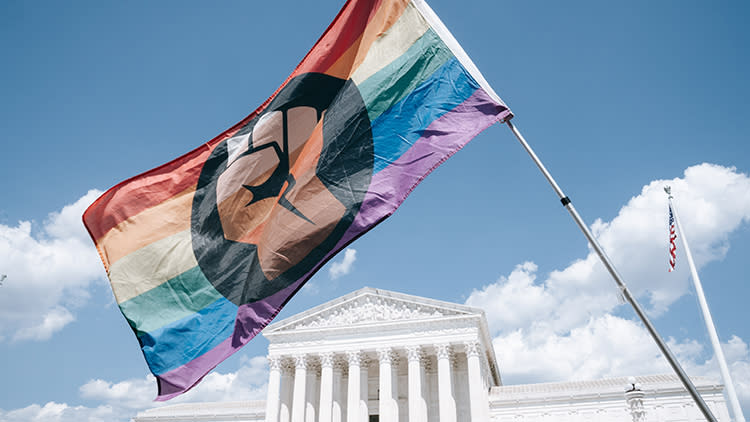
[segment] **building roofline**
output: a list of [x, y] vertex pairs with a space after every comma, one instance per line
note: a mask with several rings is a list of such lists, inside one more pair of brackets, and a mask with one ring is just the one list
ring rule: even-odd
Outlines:
[[484, 346], [487, 360], [493, 380], [496, 385], [502, 385], [502, 381], [484, 310], [475, 307], [403, 293], [369, 287], [364, 287], [306, 310], [269, 325], [261, 332], [265, 335], [271, 336], [287, 327], [292, 326], [298, 322], [324, 312], [329, 309], [367, 295], [371, 295], [440, 308], [448, 309], [467, 316], [474, 316], [479, 318], [479, 328], [481, 340]]

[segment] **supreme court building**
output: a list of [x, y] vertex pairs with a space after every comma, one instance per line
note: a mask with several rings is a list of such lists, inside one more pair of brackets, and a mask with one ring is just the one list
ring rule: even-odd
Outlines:
[[[164, 406], [139, 413], [134, 422], [253, 421], [282, 422], [455, 422], [600, 421], [697, 422], [705, 419], [675, 375], [656, 375], [546, 384], [503, 385], [484, 312], [472, 307], [371, 288], [364, 288], [268, 326], [262, 333], [270, 342], [268, 353], [269, 371], [267, 401], [198, 403]], [[693, 378], [693, 382], [716, 417], [723, 422], [730, 421], [721, 383], [702, 378]]]

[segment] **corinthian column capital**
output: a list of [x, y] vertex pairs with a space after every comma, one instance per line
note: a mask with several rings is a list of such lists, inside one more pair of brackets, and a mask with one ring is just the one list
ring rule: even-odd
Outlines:
[[282, 357], [277, 355], [268, 355], [267, 357], [269, 365], [269, 369], [272, 370], [280, 370], [281, 368], [282, 361]]
[[383, 364], [392, 364], [394, 359], [393, 349], [391, 348], [381, 348], [377, 350], [377, 351], [380, 363]]
[[363, 357], [361, 351], [357, 350], [355, 351], [347, 351], [347, 355], [349, 366], [354, 365], [359, 366], [361, 363]]
[[423, 351], [421, 346], [417, 345], [408, 345], [410, 346], [406, 346], [407, 357], [409, 362], [416, 361], [420, 360], [423, 354]]
[[299, 354], [294, 357], [295, 361], [295, 368], [300, 369], [307, 369], [308, 361], [308, 356], [305, 354]]
[[334, 354], [331, 352], [324, 352], [319, 354], [321, 368], [332, 368], [333, 364]]
[[450, 359], [450, 358], [452, 354], [451, 345], [447, 343], [440, 343], [434, 345], [438, 359]]
[[475, 340], [470, 340], [472, 341], [467, 341], [464, 343], [467, 357], [479, 356], [480, 354], [481, 347], [479, 342]]

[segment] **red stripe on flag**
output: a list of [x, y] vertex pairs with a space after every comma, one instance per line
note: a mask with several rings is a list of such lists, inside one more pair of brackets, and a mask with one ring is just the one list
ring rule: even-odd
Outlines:
[[90, 205], [83, 215], [83, 220], [92, 238], [95, 242], [115, 226], [147, 209], [162, 203], [197, 183], [201, 168], [213, 148], [217, 143], [215, 139], [211, 141], [214, 145], [206, 144], [168, 163], [122, 182], [111, 188]]
[[313, 47], [286, 81], [302, 73], [313, 72], [324, 73], [333, 66], [336, 62], [360, 37], [370, 21], [377, 13], [384, 0], [353, 1], [349, 0]]

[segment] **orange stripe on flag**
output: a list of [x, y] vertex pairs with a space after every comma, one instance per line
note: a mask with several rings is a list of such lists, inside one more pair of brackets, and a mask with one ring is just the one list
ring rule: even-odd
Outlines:
[[190, 228], [191, 212], [195, 187], [191, 187], [158, 205], [148, 209], [122, 222], [113, 228], [97, 241], [97, 246], [107, 269], [119, 259], [149, 244]]

